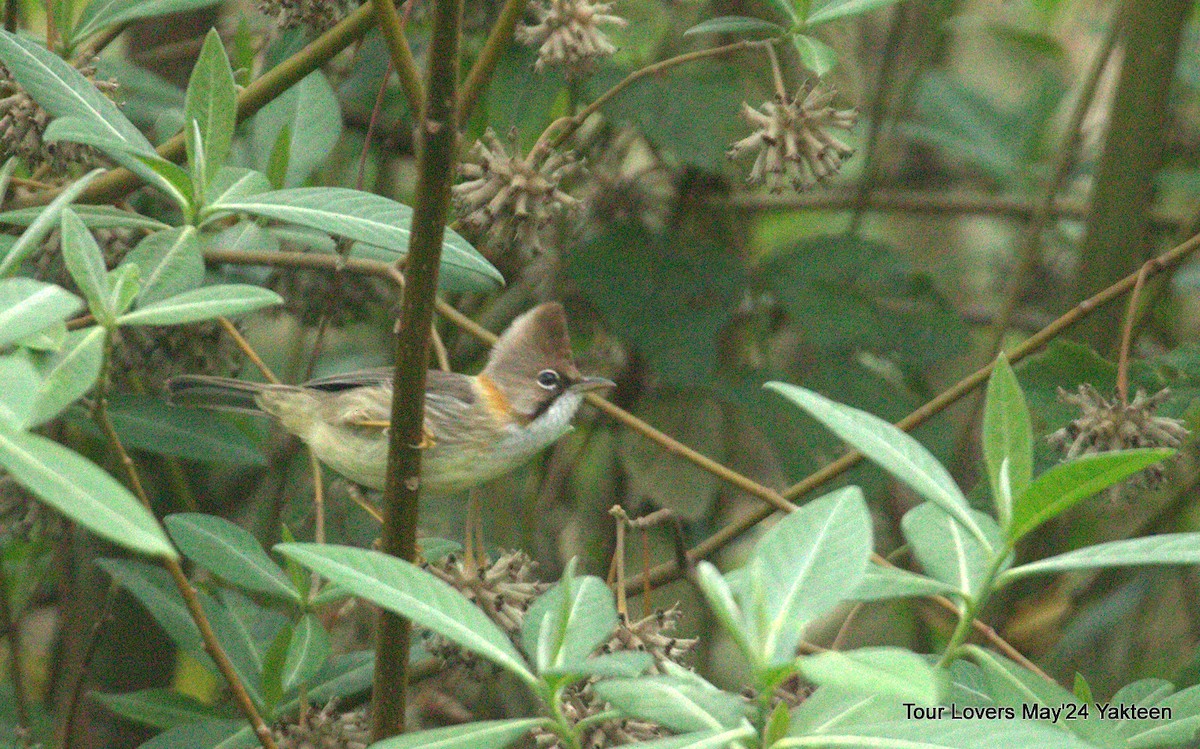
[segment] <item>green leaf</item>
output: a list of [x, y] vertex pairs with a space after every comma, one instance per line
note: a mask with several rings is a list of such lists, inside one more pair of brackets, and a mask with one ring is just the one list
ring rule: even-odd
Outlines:
[[1007, 749], [1096, 749], [1091, 745], [1060, 729], [1030, 721], [981, 719], [967, 721], [953, 720], [900, 721], [865, 725], [848, 725], [839, 729], [802, 736], [788, 737], [776, 743], [773, 749], [788, 749], [794, 747], [869, 747], [873, 749], [993, 749], [998, 746]]
[[82, 525], [98, 535], [130, 550], [155, 556], [177, 558], [177, 554], [156, 520], [127, 489], [101, 468], [80, 455], [52, 441], [34, 434], [0, 433], [0, 463], [16, 481], [69, 519]]
[[999, 528], [991, 517], [973, 510], [968, 511], [990, 540], [987, 545], [981, 544], [942, 509], [932, 503], [924, 503], [905, 514], [901, 524], [904, 534], [922, 568], [932, 577], [954, 587], [955, 591], [968, 600], [974, 600], [983, 592], [981, 588], [992, 566], [995, 553], [1005, 553]]
[[764, 534], [755, 547], [745, 572], [749, 587], [741, 598], [742, 609], [757, 623], [758, 663], [773, 666], [792, 661], [806, 625], [830, 611], [856, 588], [865, 573], [872, 547], [871, 521], [861, 490], [853, 485], [831, 493], [811, 502], [782, 518]]
[[114, 714], [138, 723], [165, 730], [180, 725], [223, 718], [219, 712], [191, 697], [172, 690], [160, 688], [151, 688], [136, 691], [116, 694], [92, 693], [92, 697]]
[[521, 635], [525, 651], [532, 657], [538, 673], [582, 663], [604, 642], [611, 637], [618, 624], [617, 613], [612, 592], [600, 579], [590, 576], [576, 579], [573, 574], [574, 558], [560, 581], [535, 601], [526, 613]]
[[132, 306], [140, 290], [140, 269], [135, 263], [129, 262], [119, 266], [109, 273], [108, 279], [110, 288], [106, 305], [118, 314], [124, 313]]
[[793, 25], [799, 22], [800, 19], [796, 11], [794, 0], [768, 0], [769, 4], [775, 8], [782, 16], [790, 21]]
[[543, 676], [569, 676], [575, 678], [584, 678], [593, 677], [601, 679], [614, 678], [631, 678], [641, 675], [654, 664], [654, 658], [649, 653], [632, 651], [621, 651], [605, 654], [568, 664], [562, 667], [547, 669], [539, 673]]
[[0, 279], [0, 348], [4, 348], [65, 320], [84, 306], [82, 300], [59, 286], [25, 278]]
[[[309, 179], [329, 158], [341, 135], [343, 122], [340, 103], [327, 78], [319, 70], [311, 73], [260, 110], [253, 119], [252, 140], [255, 163], [259, 169], [271, 175], [273, 183], [281, 187], [297, 187]], [[279, 181], [275, 182], [275, 169], [279, 169]], [[280, 166], [271, 166], [274, 159]]]
[[1014, 541], [1081, 501], [1140, 472], [1146, 468], [1174, 455], [1174, 449], [1146, 448], [1085, 455], [1066, 463], [1056, 465], [1036, 478], [1023, 493], [1016, 497], [1009, 537]]
[[512, 719], [475, 722], [395, 736], [372, 744], [370, 749], [504, 749], [534, 728], [545, 723], [545, 719], [533, 718]]
[[867, 695], [873, 695], [931, 706], [939, 704], [946, 689], [944, 674], [918, 654], [899, 648], [877, 647], [844, 652], [832, 651], [799, 658], [799, 669], [808, 680], [819, 685]]
[[95, 239], [79, 217], [68, 207], [63, 209], [61, 224], [63, 260], [73, 279], [88, 301], [91, 312], [102, 325], [110, 325], [115, 313], [107, 306], [109, 289], [108, 272], [103, 255]]
[[756, 18], [741, 16], [722, 16], [701, 22], [685, 31], [683, 37], [711, 33], [745, 34], [758, 33], [767, 33], [775, 35], [781, 35], [786, 33], [787, 29], [777, 24]]
[[283, 696], [283, 668], [294, 627], [289, 623], [281, 628], [261, 658], [261, 680], [263, 699], [268, 713], [273, 713]]
[[331, 653], [331, 648], [328, 634], [319, 620], [313, 614], [305, 614], [294, 628], [288, 647], [282, 670], [282, 688], [285, 693], [308, 682], [323, 668]]
[[184, 226], [153, 233], [146, 236], [127, 254], [122, 264], [129, 263], [136, 264], [140, 271], [141, 285], [137, 297], [139, 304], [148, 305], [197, 288], [203, 282], [205, 269], [198, 233], [194, 227]]
[[737, 743], [754, 735], [754, 730], [748, 723], [733, 729], [695, 732], [685, 734], [647, 742], [639, 742], [622, 745], [624, 749], [725, 749], [731, 746], [735, 747], [743, 745]]
[[140, 745], [137, 749], [249, 749], [260, 746], [246, 720], [234, 720], [212, 720], [175, 726]]
[[[185, 120], [197, 122], [206, 163], [204, 179], [198, 182], [206, 186], [212, 177], [223, 167], [229, 154], [236, 122], [237, 104], [234, 77], [220, 37], [215, 28], [208, 33], [190, 77], [185, 99]], [[197, 156], [189, 141], [189, 161], [194, 164]]]
[[95, 564], [108, 573], [113, 580], [137, 599], [178, 647], [198, 657], [203, 664], [215, 673], [217, 668], [204, 651], [203, 640], [181, 596], [168, 573], [164, 569], [141, 562], [128, 559], [98, 559]]
[[9, 70], [12, 76], [41, 107], [56, 118], [73, 117], [84, 123], [101, 138], [121, 143], [129, 153], [155, 154], [153, 147], [141, 132], [120, 111], [115, 103], [100, 92], [77, 70], [59, 57], [30, 39], [0, 29], [0, 59]]
[[[169, 228], [169, 224], [134, 212], [106, 205], [75, 204], [72, 208], [89, 229], [105, 229], [118, 228], [141, 229], [156, 231], [162, 229]], [[27, 208], [17, 209], [0, 213], [0, 225], [29, 226], [48, 209], [45, 205]]]
[[118, 318], [118, 325], [172, 325], [210, 319], [220, 316], [235, 316], [282, 303], [282, 297], [272, 291], [257, 286], [241, 284], [229, 284], [204, 287], [179, 294], [137, 309]]
[[1001, 575], [998, 580], [998, 586], [1006, 585], [1018, 579], [1041, 573], [1081, 569], [1166, 564], [1200, 564], [1200, 533], [1177, 533], [1157, 535], [1098, 544], [1012, 568]]
[[253, 669], [261, 674], [267, 649], [284, 627], [290, 624], [289, 620], [282, 614], [271, 609], [264, 608], [239, 591], [229, 588], [221, 588], [218, 593], [221, 602], [228, 613], [233, 637], [241, 641], [240, 647], [249, 654], [254, 664]]
[[993, 497], [1001, 527], [1008, 529], [1011, 522], [1013, 498], [1025, 491], [1032, 477], [1032, 429], [1028, 407], [1014, 373], [1002, 352], [996, 362], [988, 384], [982, 424], [982, 446]]
[[829, 0], [829, 2], [822, 3], [810, 11], [805, 24], [810, 28], [817, 25], [838, 19], [866, 13], [879, 8], [893, 4], [898, 0]]
[[531, 685], [538, 682], [506, 635], [479, 609], [450, 586], [428, 573], [402, 560], [377, 552], [341, 546], [297, 543], [276, 545], [276, 551], [300, 563], [355, 594], [437, 633], [509, 671]]
[[955, 591], [953, 586], [938, 580], [901, 569], [870, 564], [853, 595], [848, 597], [853, 600], [866, 602], [909, 597], [922, 597], [947, 594]]
[[126, 445], [158, 454], [169, 455], [205, 462], [216, 462], [260, 467], [266, 465], [266, 459], [259, 448], [246, 434], [231, 423], [227, 416], [209, 411], [172, 406], [159, 397], [133, 394], [124, 394], [111, 397], [109, 401], [109, 413], [118, 434]]
[[726, 579], [715, 566], [706, 560], [697, 563], [696, 572], [696, 581], [710, 609], [726, 632], [739, 648], [746, 660], [753, 663], [758, 655], [750, 644], [745, 617]]
[[197, 564], [233, 585], [279, 599], [296, 603], [301, 603], [300, 594], [292, 585], [281, 568], [271, 560], [255, 538], [245, 529], [220, 517], [198, 513], [183, 513], [167, 516], [163, 522], [182, 553]]
[[135, 20], [201, 8], [216, 4], [220, 0], [93, 0], [85, 6], [71, 36], [72, 46], [76, 45], [92, 34], [106, 27], [115, 26]]
[[38, 391], [41, 385], [39, 374], [28, 352], [18, 349], [16, 352], [0, 356], [0, 382], [4, 383], [4, 387], [0, 388], [0, 430], [18, 431], [27, 427], [31, 421]]
[[[387, 198], [360, 191], [343, 188], [317, 187], [280, 190], [220, 203], [211, 208], [245, 213], [308, 227], [381, 248], [389, 253], [393, 261], [406, 255], [411, 231], [412, 209]], [[446, 277], [443, 287], [452, 290], [492, 290], [503, 284], [502, 275], [461, 237], [448, 228], [443, 243], [441, 275]]]
[[40, 355], [35, 358], [41, 380], [30, 426], [41, 425], [54, 418], [89, 391], [95, 384], [101, 372], [106, 334], [103, 328], [94, 327], [69, 332], [61, 350], [53, 353]]
[[878, 696], [840, 690], [827, 686], [821, 686], [793, 711], [789, 734], [795, 736], [802, 736], [836, 731], [842, 728], [902, 719], [906, 718], [906, 711], [899, 701]]
[[[340, 699], [364, 692], [371, 687], [374, 671], [374, 650], [362, 650], [331, 658], [322, 670], [310, 680], [306, 692], [307, 700], [322, 703], [334, 698]], [[299, 698], [282, 703], [277, 710], [277, 714], [283, 715], [292, 714], [299, 706]]]
[[[104, 170], [96, 168], [73, 183], [61, 192], [50, 204], [40, 209], [37, 216], [11, 247], [7, 251], [0, 265], [0, 278], [11, 276], [23, 261], [39, 247], [50, 231], [60, 224], [61, 209], [75, 200]], [[0, 330], [6, 330], [7, 326], [0, 326]], [[0, 302], [0, 310], [4, 306]]]
[[777, 392], [803, 409], [886, 471], [924, 497], [941, 507], [965, 527], [991, 552], [989, 539], [969, 511], [967, 500], [944, 467], [917, 441], [891, 424], [869, 413], [836, 403], [813, 392], [787, 383], [770, 382], [763, 386]]
[[823, 77], [835, 67], [838, 59], [836, 50], [827, 45], [814, 37], [802, 34], [794, 34], [792, 38], [792, 44], [797, 51], [804, 65], [818, 77]]
[[[262, 173], [244, 168], [226, 166], [217, 172], [215, 177], [211, 179], [205, 194], [205, 207], [203, 223], [215, 212], [207, 206], [254, 196], [268, 192], [272, 189], [272, 185]], [[327, 235], [321, 234], [322, 237], [329, 241]], [[246, 220], [244, 223], [258, 226]]]
[[737, 726], [744, 718], [744, 703], [739, 696], [722, 691], [710, 685], [668, 676], [650, 676], [634, 679], [611, 679], [595, 683], [592, 687], [596, 694], [626, 715], [657, 723], [677, 733], [730, 728]]

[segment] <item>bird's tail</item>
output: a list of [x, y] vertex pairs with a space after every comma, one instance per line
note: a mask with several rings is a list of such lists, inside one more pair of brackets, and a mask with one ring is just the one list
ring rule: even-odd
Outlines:
[[167, 380], [165, 387], [168, 400], [175, 405], [196, 407], [214, 410], [248, 413], [263, 413], [263, 409], [258, 405], [256, 396], [270, 385], [223, 377], [200, 375], [182, 375]]

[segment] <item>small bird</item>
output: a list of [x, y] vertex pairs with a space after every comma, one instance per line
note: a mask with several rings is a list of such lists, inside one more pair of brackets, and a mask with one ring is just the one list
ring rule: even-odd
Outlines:
[[[424, 491], [442, 496], [464, 490], [513, 470], [564, 435], [586, 392], [615, 385], [609, 379], [583, 376], [573, 363], [564, 308], [558, 303], [544, 303], [516, 318], [492, 349], [485, 368], [476, 376], [432, 370], [427, 373], [425, 401], [425, 450], [422, 456], [421, 480]], [[392, 394], [392, 368], [379, 368], [319, 378], [301, 385], [264, 384], [211, 376], [187, 375], [168, 380], [166, 387], [169, 399], [176, 404], [220, 410], [271, 414], [288, 431], [303, 440], [321, 462], [358, 484], [380, 491], [384, 488]]]

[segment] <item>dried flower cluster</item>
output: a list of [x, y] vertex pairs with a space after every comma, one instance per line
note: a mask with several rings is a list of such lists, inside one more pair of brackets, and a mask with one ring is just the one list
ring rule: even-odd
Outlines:
[[639, 223], [655, 233], [664, 230], [677, 194], [673, 174], [641, 136], [631, 129], [624, 129], [604, 147], [589, 169], [589, 178], [583, 192], [583, 201], [587, 208], [588, 223], [608, 224], [617, 223]]
[[540, 45], [535, 68], [540, 73], [549, 65], [563, 67], [569, 74], [580, 75], [590, 72], [598, 59], [613, 55], [617, 50], [600, 28], [601, 24], [625, 28], [627, 21], [611, 12], [612, 4], [585, 0], [549, 0], [532, 6], [539, 23], [518, 27], [514, 36], [517, 41], [530, 46]]
[[307, 710], [292, 720], [275, 726], [273, 730], [276, 743], [280, 749], [365, 749], [371, 742], [371, 726], [364, 707], [346, 712], [337, 712], [335, 701], [331, 701], [320, 710]]
[[168, 326], [124, 326], [119, 333], [119, 345], [114, 348], [113, 373], [119, 383], [135, 376], [138, 380], [138, 385], [152, 392], [158, 392], [165, 380], [173, 376], [186, 373], [204, 373], [225, 376], [235, 376], [241, 367], [241, 353], [217, 321], [204, 321], [188, 325]]
[[[1058, 400], [1080, 407], [1081, 415], [1063, 428], [1049, 435], [1048, 441], [1063, 451], [1067, 461], [1083, 455], [1135, 448], [1162, 447], [1178, 447], [1190, 433], [1180, 420], [1156, 416], [1155, 411], [1169, 398], [1170, 390], [1166, 388], [1151, 396], [1139, 389], [1133, 400], [1124, 406], [1118, 398], [1107, 400], [1091, 384], [1081, 384], [1075, 394], [1059, 388]], [[1160, 482], [1165, 474], [1161, 464], [1155, 464], [1139, 475], [1147, 485], [1152, 486]]]
[[752, 184], [769, 183], [773, 192], [781, 191], [785, 175], [797, 191], [806, 191], [819, 182], [829, 179], [839, 172], [845, 159], [853, 154], [853, 149], [829, 133], [830, 127], [850, 131], [858, 117], [858, 109], [836, 110], [831, 105], [835, 92], [817, 85], [807, 92], [802, 87], [794, 97], [778, 94], [775, 101], [766, 102], [760, 111], [743, 102], [741, 115], [748, 124], [755, 128], [755, 132], [730, 147], [726, 155], [732, 159], [752, 151], [757, 151], [757, 157], [747, 181]]
[[354, 0], [259, 0], [259, 11], [275, 19], [279, 28], [286, 29], [301, 26], [306, 27], [317, 33], [323, 33], [338, 23], [360, 4]]
[[[47, 142], [42, 139], [45, 130], [54, 118], [30, 97], [11, 75], [8, 69], [0, 64], [0, 154], [20, 156], [33, 170], [43, 166], [55, 173], [61, 173], [73, 164], [90, 165], [98, 163], [102, 160], [100, 153], [92, 147], [64, 141]], [[111, 98], [116, 95], [117, 85], [114, 81], [97, 80], [95, 64], [91, 61], [79, 67], [79, 71], [100, 91]]]
[[468, 159], [459, 165], [459, 172], [466, 180], [452, 188], [454, 203], [463, 227], [486, 235], [487, 242], [493, 249], [504, 250], [519, 244], [525, 255], [535, 255], [542, 250], [538, 232], [555, 216], [575, 209], [580, 202], [560, 188], [562, 182], [583, 168], [571, 152], [561, 153], [545, 147], [535, 147], [525, 158], [509, 151], [492, 130], [488, 130], [470, 151]]

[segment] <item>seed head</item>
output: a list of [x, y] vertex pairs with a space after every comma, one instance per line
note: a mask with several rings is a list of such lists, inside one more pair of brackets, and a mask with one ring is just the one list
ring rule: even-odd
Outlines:
[[[45, 165], [54, 173], [59, 174], [66, 171], [71, 164], [90, 165], [104, 162], [100, 152], [92, 147], [66, 141], [43, 141], [43, 133], [54, 118], [27, 94], [11, 75], [10, 71], [0, 63], [0, 154], [20, 156], [33, 169]], [[111, 98], [116, 95], [117, 85], [114, 81], [97, 80], [94, 61], [78, 66], [79, 71], [100, 91]]]
[[727, 152], [729, 159], [737, 158], [750, 151], [757, 150], [758, 154], [747, 181], [751, 184], [769, 183], [773, 192], [781, 191], [785, 174], [796, 191], [802, 192], [834, 176], [840, 171], [844, 159], [853, 154], [853, 149], [827, 131], [831, 128], [850, 130], [857, 120], [858, 109], [835, 110], [830, 104], [836, 92], [818, 85], [807, 91], [802, 87], [794, 97], [783, 95], [765, 103], [760, 111], [743, 102], [741, 117], [756, 130], [749, 136], [733, 144]]
[[612, 3], [597, 3], [590, 0], [548, 0], [534, 5], [533, 10], [539, 19], [537, 24], [517, 27], [514, 36], [517, 42], [528, 45], [540, 45], [535, 70], [542, 72], [547, 65], [564, 67], [569, 74], [581, 75], [592, 71], [597, 60], [614, 54], [617, 49], [600, 29], [600, 25], [627, 26], [627, 20], [610, 13]]
[[360, 4], [352, 0], [259, 0], [258, 7], [261, 12], [274, 19], [280, 29], [286, 29], [303, 26], [319, 34], [329, 30]]

